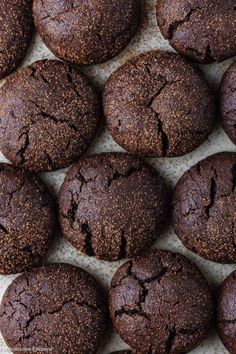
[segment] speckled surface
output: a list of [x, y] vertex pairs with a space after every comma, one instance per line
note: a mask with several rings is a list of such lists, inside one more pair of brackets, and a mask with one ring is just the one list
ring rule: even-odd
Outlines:
[[[126, 50], [116, 58], [107, 63], [89, 68], [84, 71], [94, 79], [101, 87], [112, 71], [136, 54], [152, 49], [166, 49], [171, 50], [166, 41], [164, 41], [156, 26], [155, 10], [156, 0], [143, 0], [144, 9], [141, 29]], [[205, 143], [196, 150], [184, 157], [171, 159], [153, 159], [149, 160], [152, 164], [158, 168], [170, 184], [174, 185], [183, 173], [195, 163], [205, 157], [216, 152], [225, 150], [232, 151], [236, 151], [236, 146], [231, 143], [229, 139], [217, 123], [213, 132]], [[59, 238], [55, 243], [53, 248], [49, 255], [50, 261], [62, 261], [81, 266], [97, 277], [99, 277], [104, 285], [108, 287], [111, 277], [120, 263], [109, 263], [100, 261], [81, 255], [71, 246], [65, 241]], [[194, 261], [204, 273], [211, 283], [215, 285], [220, 283], [231, 271], [235, 269], [235, 265], [227, 266], [206, 261], [186, 250], [174, 234], [171, 228], [167, 227], [155, 246], [181, 252]], [[214, 330], [212, 330], [211, 334], [200, 347], [193, 351], [194, 354], [224, 354], [228, 353], [221, 343]], [[106, 130], [101, 130], [95, 142], [89, 152], [114, 151], [122, 151], [112, 139]], [[203, 67], [213, 87], [217, 88], [223, 73], [229, 66], [233, 62], [233, 58], [220, 64], [214, 64]], [[26, 65], [42, 58], [53, 58], [53, 56], [40, 41], [37, 36], [32, 45], [29, 53], [24, 63]], [[127, 346], [116, 336], [110, 331], [103, 346], [98, 354], [108, 354], [110, 351], [127, 348]], [[57, 192], [63, 180], [65, 174], [65, 170], [44, 174], [43, 178], [49, 185], [53, 191]], [[15, 276], [0, 276], [0, 294], [1, 296], [14, 277]], [[9, 352], [3, 342], [0, 342], [0, 354]], [[0, 161], [6, 161], [1, 154]]]

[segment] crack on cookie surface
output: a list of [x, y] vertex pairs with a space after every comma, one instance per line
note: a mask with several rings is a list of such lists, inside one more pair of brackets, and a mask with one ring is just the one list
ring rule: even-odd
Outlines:
[[191, 16], [197, 11], [202, 8], [198, 7], [197, 7], [192, 9], [186, 14], [186, 15], [183, 19], [179, 20], [175, 20], [175, 21], [169, 24], [168, 31], [168, 37], [166, 37], [170, 40], [174, 38], [175, 33], [182, 24], [186, 24], [187, 23], [191, 20]]

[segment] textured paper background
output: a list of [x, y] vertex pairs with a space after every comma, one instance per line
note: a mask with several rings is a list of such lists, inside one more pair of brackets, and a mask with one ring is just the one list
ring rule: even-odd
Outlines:
[[[102, 89], [105, 81], [114, 70], [136, 54], [153, 49], [172, 50], [168, 44], [162, 37], [156, 24], [155, 11], [156, 0], [143, 0], [143, 15], [141, 28], [126, 50], [117, 57], [107, 63], [83, 69]], [[157, 168], [173, 187], [182, 174], [196, 162], [209, 155], [219, 151], [236, 151], [236, 147], [232, 144], [217, 122], [215, 128], [206, 142], [199, 148], [193, 152], [181, 158], [169, 159], [152, 159], [148, 161]], [[114, 263], [102, 262], [82, 255], [58, 235], [58, 237], [49, 253], [48, 260], [57, 262], [61, 261], [70, 263], [84, 268], [100, 279], [107, 289], [109, 286], [111, 277], [119, 265], [119, 262]], [[211, 284], [216, 285], [220, 283], [231, 271], [235, 269], [235, 266], [227, 266], [212, 263], [192, 254], [185, 249], [175, 235], [170, 227], [167, 227], [161, 238], [157, 242], [154, 247], [159, 247], [164, 249], [168, 249], [180, 252], [196, 262]], [[100, 131], [95, 142], [88, 153], [107, 151], [122, 151], [122, 149], [114, 142], [105, 128], [103, 127]], [[223, 354], [227, 353], [213, 329], [207, 340], [200, 346], [192, 352], [196, 354]], [[211, 84], [216, 92], [223, 73], [229, 66], [233, 62], [233, 58], [220, 64], [207, 65], [202, 67]], [[23, 65], [27, 65], [37, 60], [44, 58], [53, 58], [53, 56], [38, 37], [36, 36], [30, 49], [27, 57]], [[128, 347], [110, 330], [100, 351], [99, 354], [107, 354], [113, 350], [124, 349]], [[43, 179], [47, 182], [54, 193], [57, 193], [64, 178], [66, 170], [62, 170], [55, 172], [42, 174]], [[0, 298], [7, 287], [16, 276], [0, 276]], [[9, 353], [7, 348], [2, 339], [0, 339], [0, 353]], [[0, 161], [6, 161], [6, 160], [0, 153]]]

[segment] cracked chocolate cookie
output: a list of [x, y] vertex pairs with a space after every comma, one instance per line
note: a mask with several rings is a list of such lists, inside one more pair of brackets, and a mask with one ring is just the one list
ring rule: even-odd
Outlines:
[[0, 35], [0, 79], [5, 77], [18, 67], [24, 58], [31, 41], [33, 34], [34, 30], [32, 12], [32, 4], [30, 0], [2, 0], [0, 3], [0, 26], [1, 30]]
[[10, 77], [0, 91], [0, 148], [4, 155], [13, 163], [34, 172], [45, 171], [50, 171], [66, 167], [81, 156], [87, 149], [95, 135], [100, 120], [101, 106], [97, 93], [84, 74], [76, 69], [61, 62], [53, 60], [42, 60], [22, 69]]
[[187, 154], [204, 142], [211, 131], [213, 126], [215, 110], [213, 96], [203, 75], [198, 69], [176, 54], [158, 51], [153, 51], [138, 56], [129, 61], [112, 74], [106, 84], [103, 96], [104, 110], [109, 130], [116, 142], [126, 150], [137, 155], [145, 157], [172, 157]]
[[216, 61], [220, 62], [236, 54], [236, 33], [235, 29], [236, 17], [236, 4], [235, 0], [159, 0], [157, 3], [157, 19], [159, 27], [163, 35], [177, 51], [195, 61], [206, 64]]
[[138, 254], [153, 244], [163, 228], [168, 213], [170, 194], [163, 180], [155, 169], [144, 162], [127, 154], [117, 153], [106, 153], [95, 155], [81, 160], [69, 170], [59, 194], [60, 214], [60, 222], [64, 236], [80, 251], [90, 256], [95, 256], [99, 259], [114, 261], [127, 257], [131, 257]]
[[213, 310], [211, 296], [207, 282], [199, 270], [194, 264], [181, 255], [167, 251], [154, 250], [125, 263], [118, 269], [113, 277], [109, 297], [109, 304], [111, 317], [116, 330], [124, 341], [140, 354], [154, 353], [167, 354], [187, 353], [199, 345], [205, 338], [211, 325]]
[[234, 144], [236, 144], [236, 62], [234, 62], [229, 68], [226, 72], [222, 80], [220, 91], [220, 101], [221, 119], [222, 125], [225, 131]]
[[173, 200], [173, 210], [172, 221], [175, 232], [187, 248], [201, 256], [209, 260], [221, 263], [236, 263], [236, 153], [227, 152], [223, 152], [208, 157], [194, 166], [183, 175], [177, 184]]
[[97, 281], [88, 273], [84, 270], [68, 264], [55, 263], [49, 264], [17, 277], [8, 288], [3, 297], [0, 308], [0, 329], [5, 340], [10, 348], [19, 348], [14, 352], [17, 354], [26, 351], [31, 354], [35, 352], [34, 348], [40, 348], [56, 354], [92, 354], [96, 352], [103, 338], [107, 325], [107, 308], [104, 295]]
[[217, 309], [217, 322], [218, 332], [221, 339], [223, 343], [229, 352], [229, 353], [234, 354], [236, 353], [236, 271], [232, 272], [224, 281], [221, 285], [219, 289]]
[[128, 44], [137, 31], [140, 22], [141, 8], [141, 4], [140, 0], [72, 0], [34, 0], [33, 7], [34, 18], [37, 30], [47, 46], [57, 57], [67, 62], [80, 65], [88, 65], [102, 63], [112, 58], [121, 52]]
[[47, 253], [48, 249], [56, 228], [56, 208], [52, 198], [43, 182], [36, 176], [11, 165], [1, 163], [0, 166], [0, 274], [8, 274], [21, 272], [32, 266], [37, 265]]

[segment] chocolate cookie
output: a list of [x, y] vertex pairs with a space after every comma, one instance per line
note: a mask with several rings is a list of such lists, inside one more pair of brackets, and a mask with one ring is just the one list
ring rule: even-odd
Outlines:
[[165, 39], [169, 40], [170, 44], [179, 52], [198, 62], [206, 64], [216, 61], [220, 62], [236, 54], [236, 36], [235, 25], [236, 21], [235, 0], [158, 0], [157, 5], [157, 20], [161, 31]]
[[219, 291], [217, 311], [217, 322], [218, 332], [221, 339], [223, 343], [227, 349], [231, 354], [236, 354], [236, 271], [235, 271], [229, 275], [221, 285]]
[[160, 176], [158, 172], [141, 160], [122, 153], [106, 153], [95, 155], [81, 160], [69, 170], [61, 189], [59, 197], [60, 211], [60, 220], [63, 234], [78, 250], [90, 256], [95, 256], [100, 259], [112, 261], [137, 255], [152, 244], [160, 233], [166, 220], [169, 204], [169, 192], [164, 181]]
[[53, 200], [46, 187], [40, 179], [34, 175], [10, 165], [1, 163], [0, 166], [0, 274], [8, 274], [21, 272], [32, 266], [37, 265], [46, 254], [56, 228], [56, 209]]
[[1, 30], [0, 35], [0, 80], [18, 67], [22, 61], [25, 56], [31, 41], [34, 30], [32, 14], [32, 4], [30, 0], [0, 0], [0, 26]]
[[236, 144], [236, 62], [234, 62], [226, 72], [222, 80], [220, 91], [220, 99], [221, 119], [222, 125], [225, 131], [234, 144]]
[[3, 153], [10, 161], [31, 171], [50, 171], [65, 167], [81, 156], [88, 148], [96, 132], [100, 117], [100, 104], [97, 93], [86, 77], [76, 69], [58, 61], [52, 60], [43, 60], [35, 63], [26, 68], [22, 69], [16, 74], [10, 77], [0, 91], [0, 147]]
[[158, 51], [153, 51], [138, 56], [129, 61], [112, 74], [106, 84], [103, 97], [105, 114], [109, 130], [116, 142], [129, 152], [146, 157], [171, 157], [185, 155], [203, 143], [212, 129], [215, 110], [213, 96], [204, 77], [198, 69], [176, 54]]
[[51, 51], [58, 57], [63, 60], [74, 64], [87, 65], [102, 63], [112, 58], [121, 52], [128, 44], [137, 31], [140, 22], [141, 6], [140, 0], [89, 0], [77, 0], [73, 1], [63, 0], [34, 0], [33, 7], [34, 18], [37, 30], [44, 41]]
[[82, 269], [66, 264], [55, 263], [44, 266], [33, 271], [22, 275], [15, 279], [5, 293], [0, 308], [0, 328], [3, 336], [7, 344], [12, 348], [19, 348], [13, 352], [18, 354], [25, 350], [29, 354], [37, 352], [33, 348], [41, 348], [40, 352], [47, 350], [55, 354], [82, 354], [95, 353], [103, 339], [107, 324], [107, 313], [104, 295], [97, 281], [88, 273]]
[[211, 324], [213, 308], [209, 288], [206, 280], [194, 264], [181, 255], [165, 251], [155, 250], [132, 260], [124, 264], [118, 269], [113, 277], [109, 297], [110, 313], [116, 330], [123, 340], [139, 353], [149, 353], [168, 354], [187, 353], [200, 344], [206, 336]]
[[173, 209], [172, 222], [176, 233], [187, 248], [201, 256], [209, 260], [222, 263], [236, 263], [236, 153], [227, 152], [223, 152], [211, 156], [201, 161], [184, 174], [177, 184], [173, 200]]

